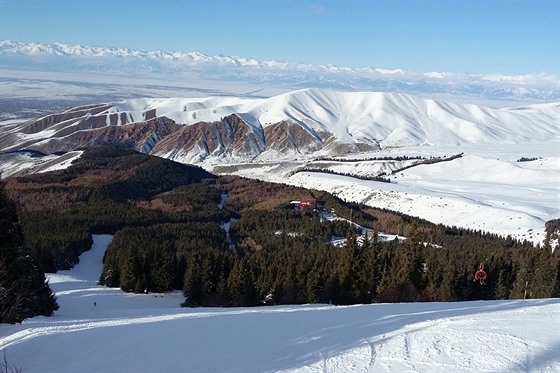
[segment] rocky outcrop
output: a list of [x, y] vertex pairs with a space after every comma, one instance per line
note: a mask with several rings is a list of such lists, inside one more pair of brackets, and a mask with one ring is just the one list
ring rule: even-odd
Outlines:
[[132, 116], [125, 112], [100, 113], [108, 106], [94, 106], [90, 108], [81, 108], [49, 116], [15, 126], [0, 134], [0, 144], [3, 151], [32, 150], [47, 154], [65, 152], [94, 145], [113, 144], [129, 147], [146, 154], [153, 154], [173, 159], [181, 158], [196, 163], [210, 157], [247, 160], [258, 156], [266, 151], [274, 151], [280, 154], [297, 153], [309, 154], [318, 151], [335, 140], [332, 133], [324, 131], [318, 133], [288, 120], [262, 127], [251, 126], [236, 114], [225, 116], [218, 121], [206, 122], [198, 122], [186, 125], [180, 124], [166, 117], [155, 117], [155, 110], [148, 110], [142, 115], [149, 120], [138, 122], [131, 122]]

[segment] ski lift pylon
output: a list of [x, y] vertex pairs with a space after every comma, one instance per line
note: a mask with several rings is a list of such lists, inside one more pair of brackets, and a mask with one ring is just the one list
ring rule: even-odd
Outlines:
[[479, 265], [478, 269], [475, 273], [474, 280], [477, 281], [477, 279], [480, 283], [481, 284], [485, 284], [485, 280], [487, 279], [487, 275], [485, 271], [484, 270], [484, 264], [482, 261]]

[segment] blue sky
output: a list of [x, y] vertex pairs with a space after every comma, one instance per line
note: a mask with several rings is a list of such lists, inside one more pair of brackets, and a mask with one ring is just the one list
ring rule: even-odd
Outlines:
[[275, 60], [354, 67], [402, 68], [419, 72], [438, 71], [476, 73], [526, 74], [535, 73], [560, 74], [560, 0], [505, 1], [489, 0], [452, 1], [360, 0], [355, 1], [257, 0], [203, 0], [199, 1], [169, 0], [150, 1], [146, 0], [0, 0], [0, 38], [26, 42], [62, 43], [122, 47], [147, 50], [196, 51], [211, 55], [229, 54], [262, 60]]

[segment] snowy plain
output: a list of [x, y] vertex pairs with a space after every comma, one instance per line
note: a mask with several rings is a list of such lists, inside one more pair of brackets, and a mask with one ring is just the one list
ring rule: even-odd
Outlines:
[[166, 294], [131, 294], [97, 285], [104, 251], [112, 237], [108, 235], [94, 236], [92, 249], [82, 254], [79, 264], [71, 270], [48, 275], [51, 286], [56, 293], [60, 307], [52, 317], [35, 317], [17, 325], [0, 324], [0, 352], [12, 367], [28, 372], [336, 372], [560, 372], [560, 299], [362, 305], [350, 306], [312, 305], [245, 308], [181, 308], [182, 295], [178, 292]]
[[[199, 52], [175, 51], [142, 51], [119, 47], [30, 43], [6, 40], [0, 40], [0, 54], [2, 61], [0, 76], [6, 78], [7, 95], [11, 97], [12, 87], [19, 98], [22, 93], [28, 95], [35, 89], [46, 90], [51, 83], [56, 83], [58, 93], [74, 95], [83, 81], [109, 77], [108, 86], [101, 89], [108, 93], [114, 93], [122, 97], [123, 86], [117, 88], [122, 78], [146, 82], [147, 77], [150, 81], [150, 89], [160, 90], [164, 86], [180, 91], [198, 86], [206, 95], [215, 94], [227, 84], [229, 89], [241, 93], [240, 88], [251, 84], [255, 89], [244, 90], [247, 95], [254, 95], [255, 91], [263, 90], [262, 96], [270, 93], [270, 89], [287, 91], [304, 87], [327, 87], [348, 90], [374, 90], [407, 92], [417, 94], [428, 94], [431, 98], [451, 95], [464, 96], [470, 103], [475, 99], [494, 102], [500, 106], [507, 106], [516, 101], [537, 102], [556, 100], [560, 97], [557, 75], [541, 73], [524, 75], [474, 74], [430, 71], [424, 72], [409, 71], [398, 67], [391, 69], [375, 67], [355, 68], [345, 66], [304, 64], [287, 61], [259, 61], [252, 58], [228, 55], [209, 56]], [[30, 78], [39, 80], [30, 86]], [[79, 92], [89, 97], [91, 91]], [[139, 82], [132, 82], [137, 87]]]

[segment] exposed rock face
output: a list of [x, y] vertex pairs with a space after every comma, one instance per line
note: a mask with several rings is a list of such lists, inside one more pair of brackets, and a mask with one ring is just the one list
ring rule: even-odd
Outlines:
[[27, 122], [22, 125], [21, 132], [33, 134], [48, 131], [50, 137], [44, 138], [30, 139], [14, 144], [9, 144], [10, 140], [18, 139], [17, 133], [9, 133], [0, 135], [0, 143], [5, 149], [8, 144], [8, 150], [32, 150], [44, 153], [66, 152], [98, 144], [119, 144], [148, 154], [159, 139], [164, 138], [181, 127], [166, 118], [155, 118], [145, 122], [120, 125], [107, 125], [107, 121], [113, 114], [105, 116], [88, 116], [80, 118], [69, 118], [62, 123], [58, 123], [45, 127], [45, 131], [29, 132], [36, 128], [41, 128], [45, 126], [45, 118], [35, 122]]
[[333, 141], [333, 134], [326, 131], [316, 132], [288, 120], [262, 127], [250, 126], [237, 114], [231, 114], [218, 121], [204, 122], [182, 125], [164, 116], [156, 118], [154, 110], [149, 110], [142, 114], [147, 120], [134, 122], [132, 116], [124, 112], [98, 114], [107, 109], [107, 105], [79, 108], [9, 127], [0, 134], [0, 150], [4, 152], [8, 151], [31, 150], [47, 154], [59, 152], [67, 152], [93, 145], [106, 144], [116, 144], [131, 148], [146, 154], [152, 154], [174, 159], [182, 159], [192, 163], [197, 163], [209, 157], [250, 160], [266, 151], [274, 151], [280, 154], [294, 153], [309, 154], [320, 150]]
[[192, 161], [200, 161], [209, 156], [253, 157], [265, 150], [265, 146], [259, 138], [263, 133], [255, 134], [251, 127], [235, 114], [224, 117], [221, 121], [211, 122], [199, 122], [189, 125], [177, 126], [177, 129], [156, 143], [151, 153], [162, 156], [166, 155], [170, 158], [176, 158], [180, 156], [189, 155]]
[[310, 153], [322, 149], [325, 141], [332, 137], [332, 134], [325, 132], [310, 132], [299, 125], [289, 121], [283, 121], [281, 122], [267, 126], [264, 131], [265, 138], [267, 139], [267, 145], [271, 148], [283, 153], [289, 152], [306, 153]]

